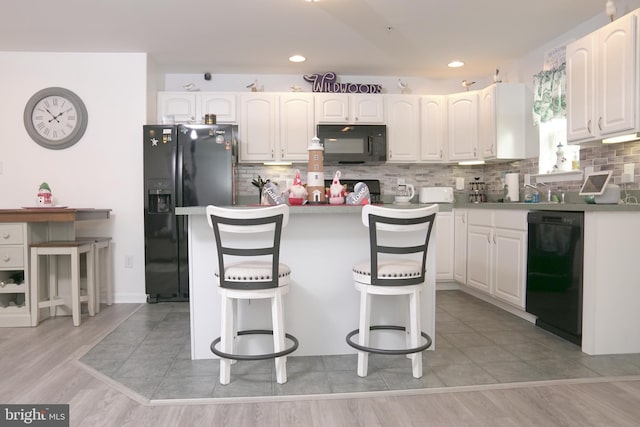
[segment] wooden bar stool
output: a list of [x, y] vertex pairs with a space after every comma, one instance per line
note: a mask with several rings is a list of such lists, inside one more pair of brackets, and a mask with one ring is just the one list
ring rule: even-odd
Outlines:
[[[30, 298], [31, 304], [31, 326], [37, 326], [40, 319], [40, 309], [50, 307], [50, 316], [56, 316], [59, 305], [70, 306], [74, 326], [79, 326], [81, 322], [81, 303], [87, 303], [89, 316], [95, 316], [95, 283], [94, 260], [94, 244], [89, 241], [51, 241], [53, 242], [34, 243], [30, 245], [31, 256]], [[71, 294], [69, 303], [59, 295], [57, 258], [61, 256], [68, 256], [70, 260], [70, 288]], [[41, 300], [40, 289], [40, 257], [46, 257], [50, 260], [48, 274], [48, 298]], [[86, 254], [87, 270], [87, 287], [86, 294], [81, 294], [80, 259], [81, 254]]]
[[[351, 331], [346, 337], [347, 344], [358, 350], [357, 376], [367, 377], [369, 353], [397, 355], [407, 355], [411, 360], [413, 377], [418, 378], [422, 377], [422, 359], [421, 352], [430, 347], [432, 340], [421, 328], [421, 319], [420, 294], [426, 279], [426, 260], [438, 206], [434, 205], [415, 209], [398, 209], [369, 205], [365, 205], [362, 211], [362, 223], [369, 228], [370, 244], [370, 255], [369, 259], [355, 265], [352, 271], [355, 288], [361, 293], [359, 329]], [[371, 295], [389, 296], [402, 295], [408, 297], [408, 309], [405, 315], [406, 325], [371, 325]], [[383, 349], [370, 346], [369, 337], [371, 330], [388, 330], [401, 331], [405, 334], [406, 348], [398, 349]], [[353, 340], [353, 335], [360, 335], [357, 343]]]
[[78, 237], [77, 241], [85, 241], [92, 242], [94, 247], [95, 294], [95, 312], [100, 313], [101, 291], [105, 290], [105, 301], [108, 306], [113, 305], [113, 298], [112, 259], [112, 241], [111, 237]]
[[[286, 365], [286, 356], [298, 348], [298, 340], [292, 335], [285, 333], [283, 301], [283, 295], [289, 291], [290, 268], [285, 264], [279, 262], [281, 230], [288, 223], [289, 211], [287, 205], [277, 205], [272, 207], [252, 209], [233, 209], [208, 206], [206, 210], [208, 222], [215, 235], [218, 258], [216, 276], [221, 297], [221, 336], [211, 343], [211, 351], [220, 358], [220, 383], [226, 386], [230, 381], [230, 365], [235, 360], [252, 360], [275, 359], [276, 381], [280, 384], [287, 382]], [[272, 330], [256, 329], [237, 331], [238, 300], [267, 299], [271, 299]], [[236, 353], [235, 339], [239, 336], [256, 334], [273, 335], [274, 352], [250, 355]], [[293, 343], [287, 349], [285, 346], [285, 338]], [[257, 238], [258, 235], [266, 236], [263, 241]], [[216, 347], [219, 342], [220, 350]]]

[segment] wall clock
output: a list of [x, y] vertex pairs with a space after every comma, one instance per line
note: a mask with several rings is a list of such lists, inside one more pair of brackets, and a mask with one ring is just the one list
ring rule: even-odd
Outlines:
[[50, 149], [63, 149], [71, 146], [81, 139], [87, 127], [88, 117], [86, 108], [82, 100], [73, 92], [67, 89], [59, 87], [50, 87], [37, 92], [27, 102], [24, 112], [24, 124], [28, 134], [37, 144]]

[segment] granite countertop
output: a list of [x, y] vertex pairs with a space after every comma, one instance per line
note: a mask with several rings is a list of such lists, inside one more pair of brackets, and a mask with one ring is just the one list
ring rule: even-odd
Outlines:
[[458, 203], [454, 204], [454, 208], [479, 209], [500, 209], [523, 210], [539, 210], [562, 211], [593, 212], [620, 212], [635, 211], [640, 212], [640, 204], [597, 204], [575, 203], [550, 203], [546, 202], [538, 203], [489, 203]]
[[[439, 204], [439, 212], [451, 212], [453, 208], [472, 209], [483, 209], [538, 210], [563, 211], [590, 212], [640, 212], [640, 204], [616, 204], [556, 203], [480, 203], [476, 204], [472, 203], [462, 203], [458, 202], [453, 204], [449, 203], [443, 203]], [[360, 213], [362, 205], [347, 205], [309, 204], [301, 206], [290, 206], [290, 212], [293, 215], [306, 214], [345, 214]], [[176, 208], [177, 215], [205, 215], [205, 206], [198, 206], [196, 207], [182, 207]], [[426, 204], [411, 203], [406, 205], [398, 205], [390, 203], [381, 206], [404, 209], [413, 209], [430, 205]], [[244, 205], [237, 208], [257, 207], [257, 205]]]

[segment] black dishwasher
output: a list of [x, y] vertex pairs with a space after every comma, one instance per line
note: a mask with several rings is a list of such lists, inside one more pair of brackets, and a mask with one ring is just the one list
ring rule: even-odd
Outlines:
[[536, 325], [576, 344], [581, 345], [582, 319], [583, 239], [584, 214], [580, 212], [552, 211], [531, 211], [528, 215], [528, 250], [526, 300], [526, 311], [537, 316]]

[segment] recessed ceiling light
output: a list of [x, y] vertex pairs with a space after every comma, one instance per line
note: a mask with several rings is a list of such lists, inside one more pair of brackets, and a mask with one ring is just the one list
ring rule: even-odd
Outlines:
[[289, 59], [289, 61], [297, 63], [302, 62], [303, 62], [307, 59], [304, 56], [296, 54], [296, 55], [291, 56]]
[[455, 60], [448, 64], [448, 67], [452, 68], [456, 68], [464, 66], [464, 62], [463, 61]]

